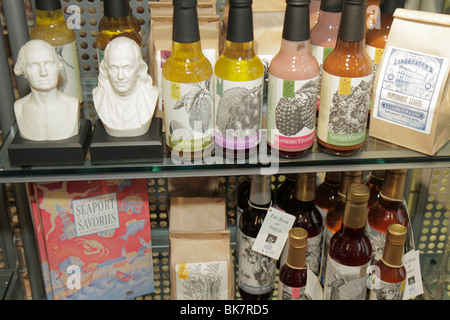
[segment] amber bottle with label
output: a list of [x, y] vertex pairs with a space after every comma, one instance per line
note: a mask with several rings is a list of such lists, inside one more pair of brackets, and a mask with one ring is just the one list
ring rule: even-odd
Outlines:
[[405, 284], [406, 274], [406, 270], [402, 262], [404, 245], [406, 238], [407, 228], [398, 224], [393, 224], [388, 227], [386, 238], [386, 242], [382, 258], [376, 263], [376, 267], [369, 298], [371, 300], [401, 300]]
[[326, 172], [324, 180], [316, 189], [316, 196], [315, 203], [321, 213], [324, 222], [326, 217], [327, 212], [337, 204], [338, 200], [338, 194], [339, 186], [340, 182], [341, 172]]
[[380, 192], [382, 187], [385, 170], [372, 170], [370, 174], [368, 179], [366, 183], [370, 190], [370, 197], [368, 203], [368, 209], [370, 209], [378, 200], [380, 196]]
[[287, 257], [286, 261], [281, 267], [279, 275], [278, 288], [278, 293], [277, 300], [309, 300], [306, 294], [307, 272], [306, 260], [307, 240], [307, 236], [308, 234], [306, 230], [302, 228], [294, 227], [289, 232]]
[[363, 184], [352, 184], [348, 190], [342, 229], [331, 238], [327, 262], [324, 286], [324, 300], [363, 300], [366, 298], [367, 286], [367, 268], [371, 260], [372, 251], [370, 242], [365, 232], [367, 217], [367, 202], [369, 198], [369, 188]]
[[372, 62], [365, 49], [365, 34], [366, 0], [345, 0], [344, 2], [337, 40], [335, 49], [328, 55], [323, 64], [317, 132], [317, 141], [321, 150], [332, 155], [347, 156], [356, 154], [362, 150], [366, 139], [366, 133], [370, 96], [370, 91], [373, 74]]
[[406, 204], [403, 198], [407, 169], [400, 169], [398, 170], [388, 170], [385, 172], [383, 184], [378, 202], [368, 210], [368, 235], [372, 243], [373, 255], [373, 263], [375, 263], [382, 257], [388, 226], [392, 224], [400, 224], [407, 227], [409, 222], [409, 218]]

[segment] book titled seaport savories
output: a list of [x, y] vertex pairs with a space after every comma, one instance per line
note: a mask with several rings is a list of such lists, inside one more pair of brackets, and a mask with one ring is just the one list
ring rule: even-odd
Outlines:
[[35, 231], [41, 252], [41, 260], [46, 260], [46, 270], [48, 274], [47, 297], [57, 300], [65, 299], [82, 300], [110, 300], [129, 299], [154, 292], [154, 284], [150, 220], [147, 187], [147, 180], [143, 179], [123, 180], [72, 181], [48, 183], [33, 183], [36, 204], [33, 210], [35, 224], [41, 227]]

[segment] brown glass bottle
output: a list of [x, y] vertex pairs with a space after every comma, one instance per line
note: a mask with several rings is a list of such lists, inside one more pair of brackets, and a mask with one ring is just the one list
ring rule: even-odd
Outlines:
[[368, 227], [367, 232], [372, 244], [373, 254], [373, 263], [375, 263], [381, 258], [383, 251], [388, 227], [392, 224], [399, 224], [408, 227], [409, 219], [406, 204], [403, 199], [407, 169], [400, 169], [398, 170], [388, 170], [385, 172], [383, 184], [378, 202], [368, 210]]
[[365, 143], [367, 122], [368, 117], [370, 88], [373, 76], [372, 62], [365, 49], [365, 28], [366, 6], [367, 0], [345, 0], [344, 4], [335, 48], [326, 58], [323, 65], [317, 133], [317, 141], [321, 150], [332, 155], [343, 156], [350, 156], [358, 153], [362, 150]]
[[285, 178], [286, 177], [284, 182], [279, 186], [277, 191], [276, 194], [276, 205], [277, 209], [284, 211], [292, 205], [292, 202], [294, 198], [295, 187], [296, 183], [296, 175], [294, 174], [286, 174]]
[[367, 218], [367, 202], [369, 198], [369, 189], [366, 185], [360, 184], [352, 184], [348, 189], [347, 198], [342, 229], [332, 237], [330, 241], [324, 285], [324, 300], [363, 300], [366, 298], [367, 284], [367, 268], [370, 262], [372, 253], [371, 245], [369, 239], [365, 233]]
[[338, 192], [340, 180], [341, 172], [326, 172], [324, 180], [316, 189], [316, 194], [315, 203], [321, 213], [323, 219], [325, 222], [326, 215], [329, 210], [337, 204], [338, 198]]
[[278, 284], [278, 293], [277, 300], [309, 300], [305, 292], [307, 280], [306, 253], [307, 247], [307, 238], [308, 234], [306, 230], [302, 228], [292, 228], [289, 233], [288, 244], [288, 250], [286, 263], [281, 266]]
[[376, 263], [375, 273], [369, 298], [371, 300], [401, 300], [402, 298], [406, 275], [406, 270], [402, 262], [404, 245], [406, 238], [407, 228], [398, 224], [391, 224], [388, 228], [384, 250], [382, 258]]
[[370, 197], [368, 203], [368, 209], [369, 209], [378, 201], [379, 197], [379, 195], [383, 182], [384, 175], [385, 171], [383, 170], [373, 170], [370, 175], [367, 181], [366, 185], [369, 187], [370, 191]]
[[243, 212], [240, 218], [239, 225], [240, 231], [239, 235], [238, 262], [239, 269], [238, 276], [238, 289], [241, 296], [244, 300], [263, 300], [272, 298], [275, 285], [276, 265], [276, 260], [268, 257], [252, 250], [253, 245], [267, 213], [272, 201], [271, 183], [270, 176], [254, 175], [252, 178], [248, 206]]

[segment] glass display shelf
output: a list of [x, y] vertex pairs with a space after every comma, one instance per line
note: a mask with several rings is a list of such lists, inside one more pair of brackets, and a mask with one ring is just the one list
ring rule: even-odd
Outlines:
[[435, 155], [430, 156], [383, 141], [368, 136], [363, 151], [356, 155], [347, 157], [339, 157], [327, 154], [321, 151], [315, 142], [312, 152], [307, 156], [296, 159], [281, 159], [267, 152], [264, 141], [255, 156], [245, 161], [219, 155], [215, 155], [195, 160], [184, 160], [173, 157], [166, 149], [164, 157], [161, 162], [128, 164], [92, 165], [88, 152], [85, 164], [74, 166], [37, 166], [17, 167], [11, 166], [8, 153], [8, 148], [15, 134], [19, 134], [15, 126], [4, 140], [0, 150], [0, 183], [42, 182], [99, 179], [142, 178], [178, 177], [207, 176], [223, 176], [259, 174], [276, 174], [306, 172], [319, 172], [353, 170], [374, 170], [450, 167], [450, 142], [441, 148]]

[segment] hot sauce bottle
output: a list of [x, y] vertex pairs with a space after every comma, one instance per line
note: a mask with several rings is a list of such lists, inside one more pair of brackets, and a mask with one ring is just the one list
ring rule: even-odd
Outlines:
[[356, 154], [362, 150], [366, 139], [366, 131], [370, 98], [370, 91], [373, 75], [372, 62], [365, 49], [366, 0], [345, 0], [335, 49], [328, 55], [324, 62], [322, 76], [317, 133], [317, 141], [321, 150], [332, 155], [343, 156], [348, 156]]

